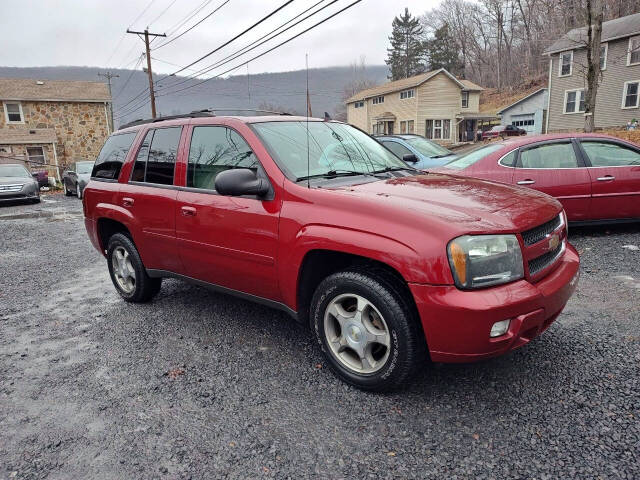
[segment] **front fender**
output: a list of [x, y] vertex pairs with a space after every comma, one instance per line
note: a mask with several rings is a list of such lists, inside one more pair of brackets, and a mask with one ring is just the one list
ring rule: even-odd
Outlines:
[[283, 243], [279, 265], [281, 288], [284, 303], [297, 311], [297, 297], [299, 273], [306, 255], [310, 252], [316, 250], [326, 250], [355, 255], [381, 262], [396, 270], [407, 282], [420, 283], [437, 283], [431, 269], [413, 248], [397, 240], [371, 232], [319, 224], [313, 224], [302, 227], [291, 241]]

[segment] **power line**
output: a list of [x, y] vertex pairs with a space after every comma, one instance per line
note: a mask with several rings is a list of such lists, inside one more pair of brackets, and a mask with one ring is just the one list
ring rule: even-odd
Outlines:
[[128, 27], [129, 30], [141, 17], [142, 17], [156, 0], [151, 0], [143, 10], [136, 18]]
[[[208, 72], [233, 60], [241, 56], [270, 41], [313, 16], [337, 2], [339, 0], [334, 0], [328, 4], [314, 12], [285, 29], [271, 36], [271, 35], [325, 1], [321, 0], [297, 15], [253, 42], [212, 64], [202, 68], [191, 75], [166, 87], [171, 88], [188, 82], [198, 76]], [[271, 37], [263, 41], [262, 40], [270, 36]]]
[[[249, 60], [212, 77], [208, 78], [194, 84], [174, 91], [158, 94], [158, 96], [167, 96], [196, 87], [213, 79], [218, 78], [239, 68], [269, 53], [299, 37], [347, 10], [352, 7], [361, 2], [363, 0], [357, 0], [340, 10], [327, 17], [308, 28], [273, 47], [253, 57]], [[121, 117], [133, 113], [143, 107], [145, 105], [140, 105], [135, 108], [125, 113], [120, 114]], [[135, 99], [130, 102], [131, 104]]]
[[229, 2], [231, 0], [226, 0], [211, 12], [196, 23], [183, 32], [176, 36], [155, 47], [153, 50], [156, 50], [165, 46], [171, 43], [184, 35], [196, 27], [214, 14]]
[[175, 4], [177, 0], [172, 0], [168, 6], [155, 18], [151, 21], [149, 23], [150, 27], [152, 25], [159, 19]]
[[[156, 83], [185, 70], [223, 48], [231, 43], [257, 26], [294, 1], [295, 0], [290, 0], [285, 3], [261, 19], [260, 20], [220, 46], [190, 64], [168, 75], [166, 75], [155, 82]], [[134, 102], [143, 95], [144, 95], [146, 90], [143, 90], [139, 93], [121, 107], [121, 109]]]
[[136, 64], [131, 71], [125, 82], [113, 98], [113, 101], [121, 95], [126, 87], [129, 83], [132, 77], [136, 72], [140, 65], [144, 57], [144, 54], [141, 54], [138, 58]]
[[142, 32], [132, 31], [127, 28], [127, 33], [139, 35], [144, 34], [144, 40], [146, 48], [147, 66], [147, 70], [149, 82], [149, 90], [150, 100], [151, 106], [152, 118], [156, 118], [155, 94], [154, 89], [154, 85], [152, 73], [150, 49], [149, 36], [157, 37], [161, 36], [166, 38], [165, 34], [150, 33], [147, 28]]
[[205, 0], [183, 18], [167, 29], [167, 35], [170, 36], [172, 35], [189, 21], [207, 6], [214, 0]]

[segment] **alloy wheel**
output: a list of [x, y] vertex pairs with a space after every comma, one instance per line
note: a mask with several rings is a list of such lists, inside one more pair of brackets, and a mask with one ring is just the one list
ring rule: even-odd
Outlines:
[[324, 320], [324, 332], [331, 354], [346, 368], [358, 374], [372, 374], [383, 368], [389, 357], [391, 339], [388, 326], [378, 309], [368, 300], [360, 295], [352, 294], [341, 294], [330, 301], [325, 311]]
[[132, 266], [128, 251], [123, 247], [119, 246], [112, 252], [112, 260], [113, 274], [119, 287], [126, 293], [129, 294], [135, 290], [136, 282], [136, 277], [135, 270]]

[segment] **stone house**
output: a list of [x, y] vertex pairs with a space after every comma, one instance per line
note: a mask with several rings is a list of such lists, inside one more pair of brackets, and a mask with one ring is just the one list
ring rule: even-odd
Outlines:
[[111, 98], [106, 85], [98, 82], [78, 81], [58, 81], [11, 78], [0, 78], [0, 163], [24, 163], [32, 170], [46, 169], [52, 175], [58, 178], [62, 169], [75, 161], [95, 159], [109, 133], [108, 115]]
[[[635, 14], [603, 22], [600, 53], [600, 63], [602, 74], [597, 93], [595, 113], [595, 128], [623, 126], [635, 119], [640, 120], [640, 13]], [[549, 56], [547, 127], [548, 132], [580, 130], [584, 127], [584, 105], [586, 82], [586, 51], [587, 27], [581, 27], [570, 31], [551, 45], [544, 53]]]
[[480, 120], [495, 120], [495, 115], [479, 113], [480, 92], [484, 89], [468, 80], [458, 79], [444, 68], [412, 77], [391, 82], [359, 92], [346, 101], [348, 123], [353, 125], [371, 134], [418, 134], [441, 143], [455, 143], [473, 140]]

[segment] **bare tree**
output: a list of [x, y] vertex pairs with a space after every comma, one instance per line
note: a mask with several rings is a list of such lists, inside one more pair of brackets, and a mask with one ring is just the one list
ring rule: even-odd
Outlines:
[[601, 74], [600, 64], [601, 42], [602, 27], [604, 12], [602, 0], [586, 0], [587, 17], [588, 21], [587, 26], [587, 42], [586, 46], [587, 64], [587, 72], [586, 77], [587, 87], [585, 91], [585, 121], [584, 132], [593, 132], [595, 125], [595, 112], [597, 92]]

